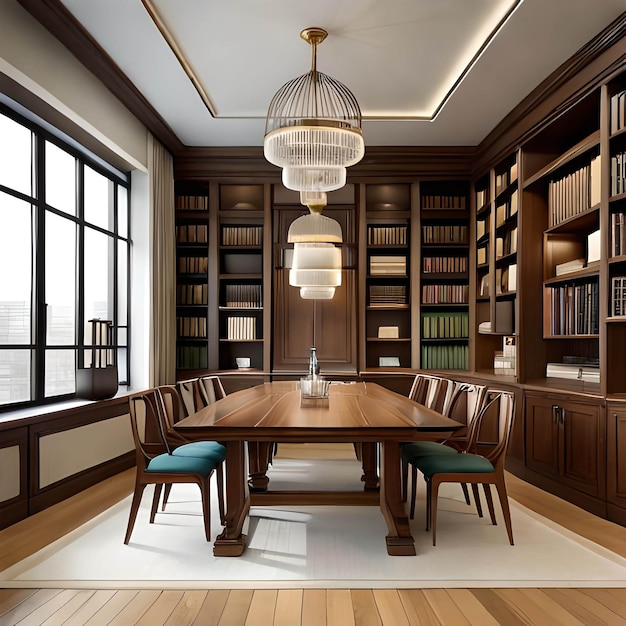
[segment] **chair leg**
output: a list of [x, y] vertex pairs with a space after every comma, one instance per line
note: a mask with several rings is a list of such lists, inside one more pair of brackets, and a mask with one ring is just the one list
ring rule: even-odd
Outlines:
[[220, 522], [224, 525], [226, 521], [225, 508], [224, 480], [223, 463], [217, 464], [216, 473], [217, 492], [220, 518]]
[[483, 517], [482, 507], [479, 492], [478, 485], [474, 483], [472, 485], [472, 490], [474, 497], [476, 505], [477, 512], [479, 517]]
[[483, 488], [485, 495], [490, 515], [491, 521], [493, 525], [497, 525], [495, 514], [490, 486], [488, 483], [483, 483]]
[[408, 493], [408, 463], [405, 459], [401, 459], [401, 469], [402, 499], [403, 503], [407, 501]]
[[155, 484], [153, 500], [151, 510], [150, 519], [150, 523], [153, 523], [158, 509], [158, 505], [163, 484], [159, 483]]
[[437, 503], [439, 482], [435, 476], [429, 481], [430, 491], [429, 497], [430, 507], [430, 513], [433, 543], [434, 547], [436, 544], [436, 532], [437, 510]]
[[[416, 502], [416, 498], [417, 478], [418, 480], [417, 472], [417, 468], [412, 465], [411, 468], [411, 472], [412, 476], [411, 481], [411, 490], [410, 513], [410, 519], [414, 519], [415, 510]], [[408, 474], [408, 467], [407, 472]]]
[[462, 490], [465, 498], [466, 504], [469, 505], [471, 504], [467, 483], [461, 483]]
[[133, 496], [127, 529], [124, 541], [124, 544], [128, 544], [133, 530], [139, 508], [143, 492], [145, 488], [145, 484], [136, 484]]
[[510, 545], [514, 545], [509, 505], [505, 482], [503, 477], [495, 483], [496, 488], [498, 492], [500, 502], [507, 531], [510, 543]]
[[203, 514], [204, 523], [206, 540], [210, 542], [211, 541], [210, 522], [210, 477], [206, 479], [198, 482], [200, 488], [201, 494]]
[[172, 484], [170, 483], [165, 484], [165, 485], [161, 510], [164, 511], [169, 498], [170, 493], [172, 488]]
[[431, 527], [431, 514], [432, 516], [431, 507], [431, 482], [425, 476], [426, 492], [426, 525], [425, 530], [429, 531]]

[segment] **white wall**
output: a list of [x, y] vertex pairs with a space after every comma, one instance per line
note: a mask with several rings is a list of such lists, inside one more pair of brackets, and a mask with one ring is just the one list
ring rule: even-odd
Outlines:
[[122, 157], [128, 164], [129, 168], [146, 168], [147, 132], [145, 126], [130, 113], [120, 101], [59, 42], [14, 0], [0, 0], [0, 72], [24, 87], [89, 133], [104, 145]]

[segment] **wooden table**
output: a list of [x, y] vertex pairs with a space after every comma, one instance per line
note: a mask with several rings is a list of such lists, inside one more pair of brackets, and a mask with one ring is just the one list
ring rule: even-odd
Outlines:
[[[459, 423], [374, 383], [331, 384], [329, 397], [324, 406], [302, 406], [297, 382], [274, 382], [235, 392], [179, 422], [175, 428], [189, 440], [218, 440], [226, 445], [226, 521], [224, 529], [214, 542], [214, 555], [219, 556], [239, 556], [245, 551], [245, 539], [241, 531], [251, 505], [354, 504], [379, 505], [388, 527], [387, 550], [390, 555], [416, 555], [415, 548], [401, 496], [400, 461], [400, 442], [425, 439], [440, 439], [460, 427]], [[308, 443], [377, 442], [381, 444], [380, 491], [328, 492], [279, 492], [249, 493], [245, 448], [245, 442], [292, 442]]]

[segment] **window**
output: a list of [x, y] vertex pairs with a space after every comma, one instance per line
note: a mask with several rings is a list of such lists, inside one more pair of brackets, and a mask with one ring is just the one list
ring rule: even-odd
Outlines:
[[129, 384], [128, 308], [129, 304], [129, 176], [65, 143], [31, 122], [0, 106], [0, 270], [0, 410], [22, 405], [48, 402], [74, 395], [76, 368], [90, 365], [92, 335], [89, 319], [111, 320], [113, 335], [109, 353], [118, 369], [120, 384]]

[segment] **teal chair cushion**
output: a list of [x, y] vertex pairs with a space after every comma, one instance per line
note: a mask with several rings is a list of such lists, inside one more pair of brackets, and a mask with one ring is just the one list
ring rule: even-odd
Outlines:
[[201, 441], [181, 445], [171, 452], [175, 456], [208, 458], [213, 460], [217, 463], [224, 461], [226, 454], [226, 449], [222, 444], [212, 441]]
[[447, 455], [454, 454], [458, 454], [457, 450], [447, 445], [441, 443], [430, 441], [418, 441], [404, 444], [402, 447], [402, 459], [410, 463], [415, 459], [425, 456], [429, 456], [439, 454], [443, 454]]
[[184, 474], [198, 474], [207, 478], [215, 468], [217, 464], [214, 460], [207, 458], [203, 458], [188, 456], [177, 456], [166, 454], [162, 454], [150, 460], [146, 469], [146, 472]]
[[449, 473], [492, 473], [495, 471], [492, 463], [482, 456], [473, 454], [464, 454], [458, 453], [453, 455], [447, 454], [442, 454], [422, 457], [415, 460], [414, 465], [428, 478], [436, 474]]

